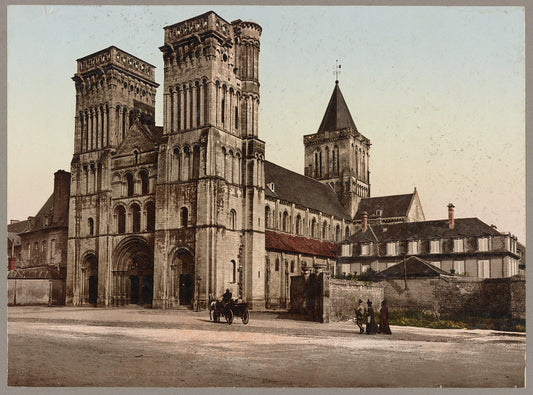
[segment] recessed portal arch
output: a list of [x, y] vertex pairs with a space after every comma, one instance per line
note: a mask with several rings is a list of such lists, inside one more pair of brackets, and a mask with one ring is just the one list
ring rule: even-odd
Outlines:
[[81, 293], [82, 297], [82, 304], [91, 304], [96, 306], [98, 295], [98, 260], [94, 252], [88, 252], [84, 257], [81, 265], [82, 273], [81, 283], [82, 285]]
[[171, 263], [171, 295], [170, 295], [173, 305], [192, 306], [194, 300], [195, 290], [195, 271], [194, 258], [191, 252], [184, 248], [178, 248], [173, 255]]
[[153, 251], [144, 238], [140, 237], [130, 237], [122, 241], [115, 249], [113, 256], [112, 287], [112, 304], [116, 306], [131, 304], [137, 304], [145, 306], [151, 306], [153, 297]]

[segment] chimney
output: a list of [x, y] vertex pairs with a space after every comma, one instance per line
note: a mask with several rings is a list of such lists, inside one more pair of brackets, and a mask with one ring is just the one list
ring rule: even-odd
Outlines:
[[449, 229], [454, 229], [454, 208], [455, 206], [451, 203], [447, 206], [448, 208], [448, 215], [449, 225]]
[[54, 173], [54, 183], [53, 206], [53, 215], [51, 223], [56, 223], [63, 217], [68, 215], [68, 210], [70, 191], [70, 173], [63, 170], [59, 170]]
[[361, 230], [364, 234], [366, 232], [368, 224], [367, 221], [367, 213], [365, 210], [362, 214], [362, 226]]

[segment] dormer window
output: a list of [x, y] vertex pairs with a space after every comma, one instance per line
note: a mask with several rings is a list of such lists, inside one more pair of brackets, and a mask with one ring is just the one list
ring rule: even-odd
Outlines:
[[273, 182], [269, 183], [267, 185], [269, 189], [273, 192], [275, 191], [275, 186]]
[[417, 240], [411, 240], [409, 241], [408, 242], [408, 254], [412, 254], [412, 255], [420, 253], [419, 252], [419, 241]]
[[360, 244], [361, 248], [361, 255], [370, 255], [370, 243], [368, 242], [364, 242]]
[[387, 255], [389, 255], [393, 256], [398, 255], [398, 249], [399, 251], [398, 245], [399, 247], [399, 242], [397, 241], [391, 241], [386, 243], [386, 251]]
[[381, 209], [377, 209], [375, 213], [377, 215], [375, 216], [381, 217], [383, 213], [383, 210]]
[[462, 238], [455, 238], [453, 241], [453, 246], [454, 244], [453, 251], [456, 252], [464, 252], [464, 239]]
[[441, 240], [439, 239], [432, 239], [434, 240], [430, 240], [430, 253], [434, 254], [437, 253], [441, 253]]
[[343, 257], [346, 257], [351, 255], [350, 252], [351, 248], [351, 244], [343, 244], [341, 248], [341, 253]]
[[490, 241], [489, 237], [479, 237], [478, 240], [478, 251], [489, 251], [489, 241]]

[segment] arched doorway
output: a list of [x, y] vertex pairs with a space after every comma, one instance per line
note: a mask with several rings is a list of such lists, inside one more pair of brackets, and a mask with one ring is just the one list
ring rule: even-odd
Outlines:
[[116, 248], [113, 257], [113, 270], [112, 277], [113, 283], [112, 300], [112, 304], [118, 306], [123, 305], [134, 304], [146, 306], [151, 306], [153, 297], [153, 252], [151, 248], [143, 238], [139, 237], [132, 237], [122, 241]]
[[91, 253], [86, 255], [83, 261], [82, 268], [82, 280], [83, 288], [81, 293], [82, 295], [82, 304], [91, 304], [96, 305], [98, 297], [98, 261], [96, 255], [93, 253]]
[[194, 300], [195, 290], [195, 274], [194, 257], [188, 250], [180, 249], [175, 254], [171, 266], [172, 286], [173, 284], [172, 294], [173, 304], [183, 306], [192, 306]]

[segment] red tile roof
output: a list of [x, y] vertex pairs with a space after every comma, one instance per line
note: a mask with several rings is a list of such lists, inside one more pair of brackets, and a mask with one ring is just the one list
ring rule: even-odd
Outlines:
[[266, 249], [285, 251], [325, 257], [337, 258], [339, 254], [338, 246], [335, 242], [322, 241], [299, 236], [296, 236], [265, 230], [265, 245]]

